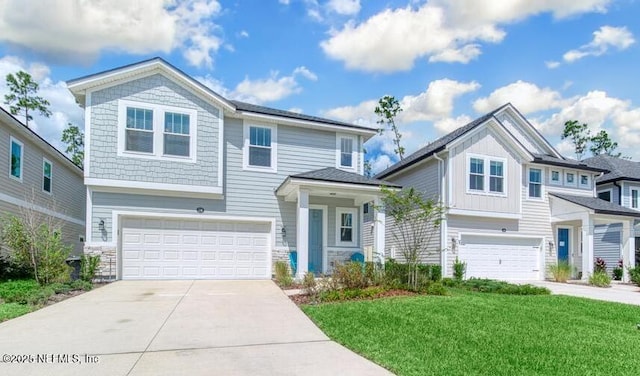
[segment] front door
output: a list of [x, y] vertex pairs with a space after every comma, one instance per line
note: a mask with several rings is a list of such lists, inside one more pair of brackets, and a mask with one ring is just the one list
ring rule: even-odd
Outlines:
[[557, 256], [558, 262], [569, 262], [569, 229], [565, 228], [559, 228], [558, 233]]
[[308, 270], [316, 274], [319, 274], [323, 272], [323, 267], [322, 263], [323, 259], [323, 209], [309, 209], [309, 261]]

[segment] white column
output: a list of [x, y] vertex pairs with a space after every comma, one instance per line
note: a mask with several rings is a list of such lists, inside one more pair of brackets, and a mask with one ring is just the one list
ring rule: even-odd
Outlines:
[[635, 243], [634, 222], [636, 222], [632, 219], [623, 224], [622, 240], [623, 244], [623, 267], [624, 271], [623, 276], [623, 282], [630, 282], [630, 277], [627, 269], [635, 267]]
[[582, 245], [583, 249], [582, 258], [582, 279], [587, 281], [593, 273], [594, 267], [593, 265], [594, 261], [594, 248], [593, 233], [594, 227], [593, 218], [589, 215], [582, 218]]
[[297, 269], [296, 278], [302, 279], [308, 270], [309, 252], [309, 194], [308, 190], [298, 189], [297, 206], [297, 223], [296, 227]]
[[374, 255], [381, 255], [382, 262], [384, 262], [385, 246], [385, 235], [386, 217], [381, 199], [377, 196], [374, 200], [374, 230], [373, 249]]

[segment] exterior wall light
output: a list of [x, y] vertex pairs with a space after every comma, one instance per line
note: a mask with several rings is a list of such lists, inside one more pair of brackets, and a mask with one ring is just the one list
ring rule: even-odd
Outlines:
[[105, 231], [105, 223], [103, 219], [101, 219], [98, 224], [98, 228], [100, 232]]
[[197, 213], [201, 214], [204, 213], [205, 209], [203, 207], [199, 207], [197, 208], [196, 209]]

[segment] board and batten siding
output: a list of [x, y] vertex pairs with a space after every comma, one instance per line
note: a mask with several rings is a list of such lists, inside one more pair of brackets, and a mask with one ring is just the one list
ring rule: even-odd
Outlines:
[[[516, 156], [491, 132], [487, 126], [452, 149], [450, 153], [451, 163], [452, 196], [450, 200], [450, 207], [456, 209], [513, 214], [520, 213], [520, 190], [518, 182], [520, 178], [520, 165]], [[483, 193], [467, 193], [468, 183], [468, 160], [471, 155], [484, 156], [488, 158], [495, 157], [506, 161], [504, 168], [505, 174], [504, 180], [506, 192], [506, 196], [502, 196]], [[488, 168], [486, 168], [485, 175], [489, 174]]]
[[[187, 213], [194, 214], [197, 207], [203, 207], [206, 214], [238, 216], [263, 217], [268, 220], [275, 219], [276, 247], [296, 249], [296, 202], [285, 202], [283, 197], [276, 196], [275, 191], [288, 176], [330, 166], [336, 166], [336, 133], [277, 124], [277, 135], [274, 139], [277, 144], [277, 172], [267, 172], [243, 170], [243, 161], [244, 125], [243, 120], [234, 118], [225, 118], [225, 139], [224, 146], [225, 164], [224, 195], [223, 199], [213, 199], [186, 197], [172, 197], [115, 193], [93, 192], [92, 234], [94, 242], [112, 242], [112, 210], [134, 210], [154, 212], [163, 212], [168, 214]], [[335, 247], [335, 207], [355, 208], [353, 200], [310, 196], [310, 205], [328, 205], [327, 222], [328, 247]], [[105, 221], [105, 233], [100, 233], [97, 224], [101, 219]], [[286, 238], [281, 235], [282, 227], [286, 227]], [[258, 122], [247, 121], [248, 124], [262, 124]], [[358, 239], [359, 246], [362, 239]]]
[[[218, 144], [220, 121], [220, 110], [206, 102], [178, 84], [159, 74], [153, 75], [96, 91], [91, 94], [91, 113], [89, 159], [89, 177], [93, 178], [156, 183], [218, 187], [218, 165], [219, 161]], [[118, 123], [119, 108], [118, 99], [149, 104], [170, 106], [197, 111], [197, 132], [196, 159], [195, 163], [163, 159], [141, 158], [125, 156], [118, 156], [118, 141], [119, 127], [124, 126]]]

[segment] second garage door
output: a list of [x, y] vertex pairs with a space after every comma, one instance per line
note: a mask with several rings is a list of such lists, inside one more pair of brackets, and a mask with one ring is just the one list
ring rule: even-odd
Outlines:
[[255, 223], [224, 221], [206, 221], [146, 218], [125, 218], [122, 223], [121, 266], [121, 279], [262, 279], [270, 277], [270, 223]]
[[540, 271], [542, 259], [540, 247], [542, 239], [538, 238], [522, 238], [487, 236], [468, 235], [462, 235], [460, 243], [458, 259], [467, 263], [466, 277], [487, 278], [501, 280], [538, 280], [542, 278]]

